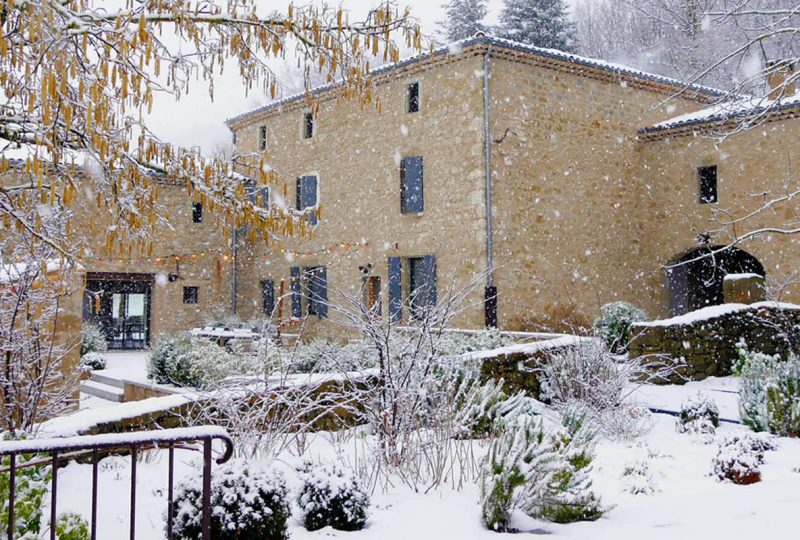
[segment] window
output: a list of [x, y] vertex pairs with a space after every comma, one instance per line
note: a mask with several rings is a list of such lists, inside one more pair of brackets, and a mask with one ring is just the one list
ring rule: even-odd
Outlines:
[[371, 313], [380, 316], [381, 314], [381, 278], [378, 276], [365, 276], [362, 281], [363, 297], [364, 304]]
[[261, 280], [262, 302], [262, 309], [264, 314], [268, 316], [272, 316], [275, 307], [274, 280]]
[[202, 223], [203, 219], [203, 207], [202, 203], [193, 203], [192, 218], [193, 223]]
[[248, 186], [247, 191], [249, 198], [253, 205], [265, 209], [269, 208], [269, 187], [262, 187], [258, 188], [254, 186]]
[[718, 202], [717, 187], [717, 166], [707, 166], [703, 167], [699, 167], [698, 172], [700, 188], [699, 202], [703, 204], [714, 203]]
[[[312, 175], [298, 177], [296, 183], [296, 209], [300, 211], [304, 211], [308, 209], [312, 209], [316, 210], [318, 203], [318, 181], [316, 176]], [[309, 211], [307, 214], [307, 221], [312, 225], [317, 225], [317, 215], [315, 211]]]
[[199, 300], [199, 287], [195, 286], [184, 286], [183, 289], [183, 304], [198, 304]]
[[420, 105], [419, 82], [413, 82], [408, 84], [406, 88], [406, 113], [417, 113], [420, 109]]
[[259, 130], [259, 147], [262, 151], [266, 150], [268, 146], [267, 143], [267, 126], [261, 126]]
[[[410, 315], [415, 318], [422, 318], [428, 310], [436, 305], [437, 297], [436, 274], [436, 260], [434, 256], [408, 258], [392, 257], [388, 258], [388, 269], [389, 307], [391, 322], [398, 322], [402, 320], [402, 313], [404, 304], [409, 307]], [[409, 277], [404, 279], [405, 274]]]
[[303, 117], [303, 137], [308, 140], [314, 136], [315, 127], [315, 123], [314, 118], [312, 113], [305, 113]]
[[292, 318], [301, 318], [304, 312], [309, 315], [315, 315], [321, 319], [327, 318], [328, 312], [327, 279], [327, 268], [323, 266], [301, 268], [293, 266], [290, 270], [290, 283], [292, 314]]
[[421, 213], [424, 209], [424, 199], [423, 158], [420, 156], [402, 158], [401, 165], [401, 213]]

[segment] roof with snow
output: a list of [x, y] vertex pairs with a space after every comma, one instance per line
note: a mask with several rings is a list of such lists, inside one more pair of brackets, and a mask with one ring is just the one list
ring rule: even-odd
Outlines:
[[[457, 54], [467, 48], [475, 46], [483, 46], [502, 49], [512, 52], [529, 54], [548, 60], [571, 64], [577, 68], [588, 68], [616, 75], [623, 79], [647, 82], [668, 87], [673, 93], [708, 103], [725, 95], [724, 91], [642, 71], [623, 65], [577, 55], [553, 49], [543, 48], [485, 35], [477, 36], [449, 44], [435, 49], [428, 53], [413, 56], [392, 64], [388, 64], [369, 71], [372, 77], [389, 74], [393, 71], [450, 54]], [[229, 127], [258, 115], [304, 99], [307, 92], [301, 92], [271, 102], [263, 106], [230, 118], [225, 122]], [[311, 89], [311, 96], [318, 96], [340, 87], [342, 83], [329, 83]]]
[[793, 117], [797, 111], [800, 111], [800, 93], [791, 97], [772, 100], [767, 97], [752, 98], [723, 102], [701, 110], [681, 115], [641, 129], [640, 134], [654, 138], [666, 132], [677, 130], [685, 130], [702, 126], [714, 125], [751, 118], [757, 119], [769, 114], [771, 119], [778, 119], [785, 118], [788, 114]]

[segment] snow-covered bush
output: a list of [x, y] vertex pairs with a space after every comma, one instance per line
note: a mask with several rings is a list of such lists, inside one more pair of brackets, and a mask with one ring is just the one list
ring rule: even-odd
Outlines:
[[591, 490], [591, 442], [594, 432], [588, 417], [573, 413], [565, 420], [566, 426], [547, 434], [540, 420], [526, 414], [520, 414], [504, 421], [499, 435], [495, 440], [485, 463], [481, 486], [482, 519], [487, 528], [500, 532], [508, 530], [511, 513], [515, 507], [535, 518], [563, 523], [597, 519], [603, 512], [598, 499]]
[[657, 488], [648, 462], [644, 461], [638, 461], [625, 466], [622, 475], [626, 480], [626, 491], [634, 495], [650, 495], [656, 492]]
[[227, 351], [213, 342], [195, 337], [185, 332], [173, 336], [161, 335], [148, 363], [148, 378], [158, 383], [199, 388], [208, 388], [230, 376], [253, 372], [258, 369], [258, 360], [251, 355], [241, 354]]
[[285, 354], [285, 365], [290, 372], [302, 373], [321, 372], [328, 371], [328, 368], [335, 365], [337, 361], [341, 359], [342, 355], [342, 346], [337, 343], [323, 339], [316, 339], [308, 343], [298, 343], [294, 350], [290, 351]]
[[719, 425], [719, 410], [715, 403], [702, 393], [698, 392], [698, 394], [681, 405], [679, 418], [676, 427], [679, 433], [702, 434], [713, 434]]
[[721, 481], [727, 480], [740, 485], [747, 485], [761, 481], [761, 473], [758, 467], [763, 464], [765, 452], [777, 449], [775, 444], [764, 436], [743, 432], [729, 435], [720, 442], [718, 453], [712, 461], [712, 475]]
[[90, 352], [83, 355], [80, 362], [81, 367], [90, 370], [101, 370], [106, 368], [107, 363], [105, 357], [101, 353], [97, 352]]
[[631, 325], [635, 322], [640, 322], [646, 320], [646, 315], [645, 311], [627, 302], [618, 301], [606, 304], [601, 307], [601, 314], [594, 324], [594, 328], [598, 335], [613, 353], [622, 353], [626, 351], [631, 338]]
[[740, 413], [743, 421], [757, 431], [766, 431], [783, 436], [800, 437], [800, 356], [790, 352], [785, 358], [758, 353], [744, 352], [745, 358], [741, 366], [741, 377], [739, 397]]
[[542, 388], [542, 398], [557, 404], [561, 404], [578, 401], [595, 410], [599, 410], [618, 406], [622, 401], [624, 392], [629, 382], [626, 372], [618, 367], [618, 363], [605, 344], [596, 340], [580, 340], [570, 347], [558, 350], [548, 356], [539, 371], [539, 377]]
[[81, 356], [91, 352], [96, 352], [101, 353], [106, 352], [108, 347], [106, 338], [101, 328], [98, 324], [90, 322], [83, 322], [81, 329]]
[[368, 508], [370, 502], [368, 493], [353, 473], [347, 473], [337, 465], [318, 466], [308, 463], [299, 473], [303, 485], [297, 500], [301, 513], [301, 520], [307, 530], [314, 531], [330, 525], [335, 530], [352, 531], [361, 530], [366, 525]]
[[[231, 463], [216, 470], [212, 478], [211, 493], [211, 537], [217, 540], [283, 540], [287, 538], [287, 521], [291, 515], [288, 492], [284, 478], [278, 473], [251, 472], [243, 463]], [[177, 486], [173, 514], [174, 524], [173, 537], [177, 540], [195, 540], [201, 537], [202, 527], [202, 490], [201, 475], [195, 475]]]
[[467, 333], [461, 332], [449, 332], [444, 335], [440, 346], [443, 354], [454, 355], [464, 354], [470, 352], [492, 350], [514, 343], [511, 338], [503, 336], [497, 328], [491, 328], [480, 331]]

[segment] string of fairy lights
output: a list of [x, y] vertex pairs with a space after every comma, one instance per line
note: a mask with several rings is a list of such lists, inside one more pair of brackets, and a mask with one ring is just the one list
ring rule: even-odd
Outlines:
[[[212, 249], [206, 248], [195, 252], [155, 256], [101, 257], [94, 257], [84, 256], [78, 257], [78, 262], [82, 264], [90, 263], [112, 265], [121, 265], [130, 264], [145, 265], [173, 264], [211, 257], [223, 262], [232, 262], [234, 257], [230, 248], [220, 248]], [[362, 250], [368, 246], [368, 241], [354, 243], [348, 242], [340, 242], [319, 250], [303, 252], [285, 248], [276, 250], [283, 255], [298, 258], [317, 257], [342, 252], [353, 252]], [[240, 259], [251, 261], [259, 257], [247, 256]]]

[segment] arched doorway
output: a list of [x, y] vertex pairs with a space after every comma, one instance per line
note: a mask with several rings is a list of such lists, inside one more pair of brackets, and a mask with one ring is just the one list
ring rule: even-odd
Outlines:
[[725, 276], [734, 273], [752, 273], [765, 276], [763, 265], [754, 257], [745, 251], [735, 247], [721, 249], [725, 246], [709, 246], [693, 250], [675, 259], [667, 266], [666, 270], [669, 287], [669, 309], [671, 315], [678, 315], [708, 306], [724, 303], [723, 282]]

